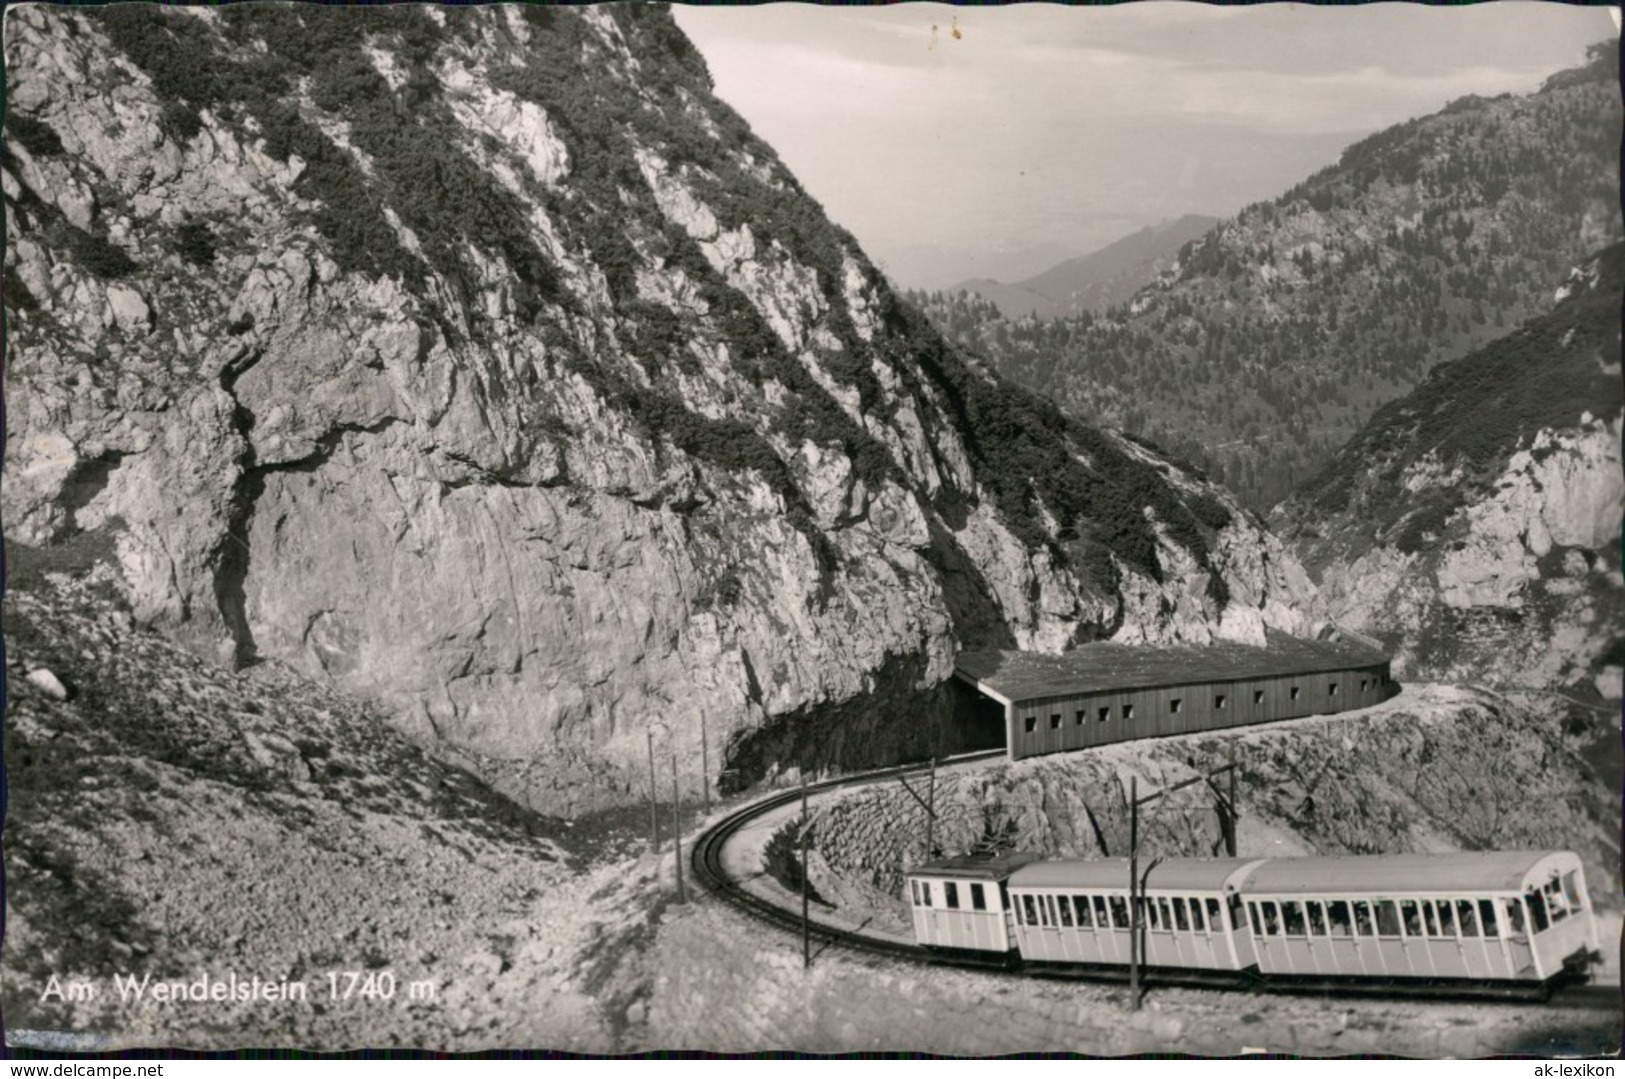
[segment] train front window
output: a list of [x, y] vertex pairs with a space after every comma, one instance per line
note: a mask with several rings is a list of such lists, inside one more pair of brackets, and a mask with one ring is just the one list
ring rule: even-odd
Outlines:
[[979, 911], [984, 911], [987, 909], [986, 898], [983, 885], [979, 883], [971, 883], [969, 886], [972, 909]]
[[1378, 901], [1375, 905], [1377, 935], [1385, 937], [1400, 937], [1401, 933], [1399, 914], [1393, 901]]
[[1456, 900], [1455, 905], [1456, 918], [1461, 936], [1478, 938], [1480, 934], [1478, 920], [1473, 902], [1469, 900]]
[[1081, 928], [1093, 928], [1093, 922], [1091, 915], [1092, 911], [1088, 896], [1074, 896], [1073, 901], [1075, 908], [1076, 923]]
[[1559, 881], [1555, 879], [1544, 885], [1543, 891], [1551, 919], [1554, 924], [1566, 918], [1569, 912]]
[[1328, 935], [1323, 904], [1319, 901], [1307, 901], [1306, 904], [1310, 934], [1317, 937], [1324, 937]]
[[1578, 881], [1578, 871], [1571, 870], [1562, 876], [1562, 886], [1569, 908], [1577, 911], [1583, 909], [1585, 905], [1584, 900]]
[[1549, 928], [1550, 922], [1543, 897], [1538, 890], [1531, 890], [1525, 894], [1524, 899], [1529, 910], [1535, 933], [1542, 932]]
[[1346, 938], [1353, 936], [1352, 914], [1349, 903], [1345, 901], [1331, 901], [1326, 906], [1327, 919], [1331, 936]]
[[945, 897], [945, 903], [948, 909], [958, 910], [960, 905], [959, 902], [958, 887], [956, 883], [952, 882], [948, 882], [944, 884]]
[[1356, 932], [1358, 936], [1369, 937], [1376, 935], [1375, 923], [1370, 903], [1366, 901], [1356, 901], [1353, 905], [1355, 920]]
[[1020, 899], [1024, 917], [1024, 924], [1031, 926], [1039, 925], [1034, 897], [1030, 895], [1022, 895]]

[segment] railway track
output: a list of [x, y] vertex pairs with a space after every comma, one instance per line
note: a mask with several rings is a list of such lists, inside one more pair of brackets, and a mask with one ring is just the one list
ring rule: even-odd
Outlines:
[[[1147, 988], [1191, 988], [1238, 990], [1294, 995], [1387, 997], [1409, 999], [1473, 999], [1525, 1003], [1535, 1000], [1585, 1006], [1622, 1003], [1620, 986], [1574, 984], [1545, 987], [1536, 992], [1521, 988], [1465, 993], [1457, 988], [1439, 992], [1424, 984], [1397, 986], [1361, 986], [1334, 982], [1282, 984], [1235, 976], [1172, 975], [1151, 970], [1141, 979]], [[758, 920], [793, 934], [803, 932], [801, 911], [780, 906], [752, 892], [731, 877], [724, 866], [723, 851], [730, 839], [755, 819], [801, 799], [801, 787], [765, 797], [737, 809], [706, 830], [691, 846], [691, 868], [695, 880], [723, 901]], [[1119, 969], [1022, 968], [1001, 957], [936, 951], [831, 925], [809, 917], [806, 928], [811, 940], [857, 953], [916, 963], [1016, 976], [1127, 984], [1128, 971]], [[808, 784], [806, 794], [874, 785], [923, 772], [930, 766], [912, 763]], [[939, 767], [1002, 758], [1003, 749], [955, 756], [938, 762]]]

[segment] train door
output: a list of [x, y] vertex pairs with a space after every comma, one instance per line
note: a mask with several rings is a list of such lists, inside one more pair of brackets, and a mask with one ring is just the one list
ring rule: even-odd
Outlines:
[[1319, 931], [1320, 947], [1325, 954], [1326, 965], [1330, 970], [1343, 975], [1356, 975], [1364, 973], [1354, 932], [1355, 927], [1351, 904], [1346, 900], [1326, 899], [1311, 902], [1311, 926]]
[[1457, 899], [1449, 902], [1454, 906], [1455, 923], [1466, 977], [1481, 980], [1506, 976], [1499, 972], [1500, 960], [1496, 921], [1492, 901], [1483, 899]]
[[1227, 957], [1221, 955], [1222, 937], [1222, 927], [1214, 923], [1214, 917], [1219, 909], [1219, 901], [1210, 895], [1188, 898], [1191, 927], [1190, 943], [1194, 960], [1192, 965], [1206, 969], [1228, 967]]
[[1371, 903], [1375, 931], [1374, 964], [1378, 969], [1370, 973], [1411, 977], [1415, 972], [1411, 965], [1401, 924], [1401, 920], [1397, 901], [1390, 899], [1373, 899]]
[[1434, 970], [1440, 978], [1467, 978], [1470, 973], [1456, 902], [1445, 900], [1423, 900], [1425, 919], [1430, 932], [1436, 931], [1431, 948]]
[[1514, 895], [1504, 897], [1500, 908], [1503, 951], [1508, 965], [1508, 977], [1544, 979], [1544, 972], [1540, 968], [1537, 955], [1531, 945], [1531, 933], [1528, 913], [1521, 897]]

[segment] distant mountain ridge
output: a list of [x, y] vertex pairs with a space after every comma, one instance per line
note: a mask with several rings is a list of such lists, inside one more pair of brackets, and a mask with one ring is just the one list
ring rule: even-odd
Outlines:
[[1009, 285], [989, 278], [968, 279], [952, 287], [949, 292], [973, 292], [996, 305], [1002, 317], [1014, 319], [1030, 315], [1045, 319], [1083, 312], [1097, 312], [1126, 301], [1175, 262], [1180, 249], [1221, 222], [1219, 218], [1189, 214], [1170, 221], [1145, 227], [1094, 252], [1062, 262], [1037, 275]]
[[1389, 128], [1350, 146], [1338, 161], [1271, 201], [1250, 206], [1185, 247], [1174, 269], [1124, 303], [1096, 316], [1085, 313], [1044, 321], [990, 318], [980, 297], [936, 294], [915, 297], [952, 339], [984, 354], [994, 368], [1052, 399], [1071, 415], [1143, 436], [1198, 465], [1260, 510], [1271, 506], [1317, 470], [1377, 408], [1411, 390], [1434, 364], [1463, 356], [1545, 310], [1570, 267], [1622, 236], [1619, 200], [1620, 93], [1617, 52], [1611, 43], [1593, 47], [1588, 64], [1553, 76], [1534, 94], [1462, 98], [1437, 113]]

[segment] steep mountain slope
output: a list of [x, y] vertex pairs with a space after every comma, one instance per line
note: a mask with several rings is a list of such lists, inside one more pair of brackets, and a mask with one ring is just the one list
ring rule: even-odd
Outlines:
[[1274, 520], [1295, 540], [1339, 619], [1393, 643], [1409, 676], [1478, 681], [1501, 686], [1578, 686], [1616, 699], [1625, 630], [1625, 583], [1620, 574], [1620, 531], [1625, 495], [1620, 453], [1622, 417], [1620, 298], [1625, 289], [1625, 244], [1615, 244], [1574, 271], [1551, 312], [1460, 360], [1438, 366], [1411, 394], [1388, 405], [1301, 491], [1281, 506]]
[[13, 8], [6, 11], [7, 445], [2, 499], [9, 538], [48, 549], [76, 542], [111, 544], [134, 617], [229, 665], [273, 658], [387, 705], [405, 729], [450, 751], [540, 807], [636, 798], [648, 731], [697, 773], [707, 719], [713, 769], [745, 782], [786, 761], [851, 764], [923, 748], [932, 704], [959, 642], [1051, 648], [1120, 631], [1151, 639], [1259, 638], [1264, 628], [1309, 629], [1314, 590], [1277, 543], [1214, 488], [966, 363], [910, 309], [710, 87], [704, 64], [660, 7], [162, 9], [129, 5], [101, 9]]
[[[1141, 229], [1094, 252], [1061, 263], [1033, 277], [1009, 285], [989, 279], [971, 279], [952, 287], [948, 292], [972, 292], [995, 304], [1003, 318], [1014, 319], [1030, 315], [1044, 319], [1082, 312], [1095, 313], [1124, 302], [1174, 264], [1182, 247], [1219, 224], [1219, 219], [1192, 214]], [[917, 303], [924, 299], [910, 292], [909, 298]]]
[[[994, 367], [1052, 398], [1070, 413], [1134, 431], [1199, 464], [1259, 508], [1271, 505], [1316, 470], [1380, 405], [1406, 392], [1437, 362], [1459, 357], [1545, 310], [1569, 267], [1622, 235], [1618, 195], [1621, 118], [1617, 52], [1612, 43], [1596, 47], [1590, 65], [1554, 76], [1533, 95], [1460, 99], [1440, 112], [1388, 129], [1348, 148], [1339, 161], [1272, 202], [1251, 206], [1182, 251], [1178, 267], [1129, 303], [1102, 314], [1037, 324], [997, 322], [973, 328], [959, 340], [985, 350]], [[966, 321], [936, 315], [939, 326]]]

